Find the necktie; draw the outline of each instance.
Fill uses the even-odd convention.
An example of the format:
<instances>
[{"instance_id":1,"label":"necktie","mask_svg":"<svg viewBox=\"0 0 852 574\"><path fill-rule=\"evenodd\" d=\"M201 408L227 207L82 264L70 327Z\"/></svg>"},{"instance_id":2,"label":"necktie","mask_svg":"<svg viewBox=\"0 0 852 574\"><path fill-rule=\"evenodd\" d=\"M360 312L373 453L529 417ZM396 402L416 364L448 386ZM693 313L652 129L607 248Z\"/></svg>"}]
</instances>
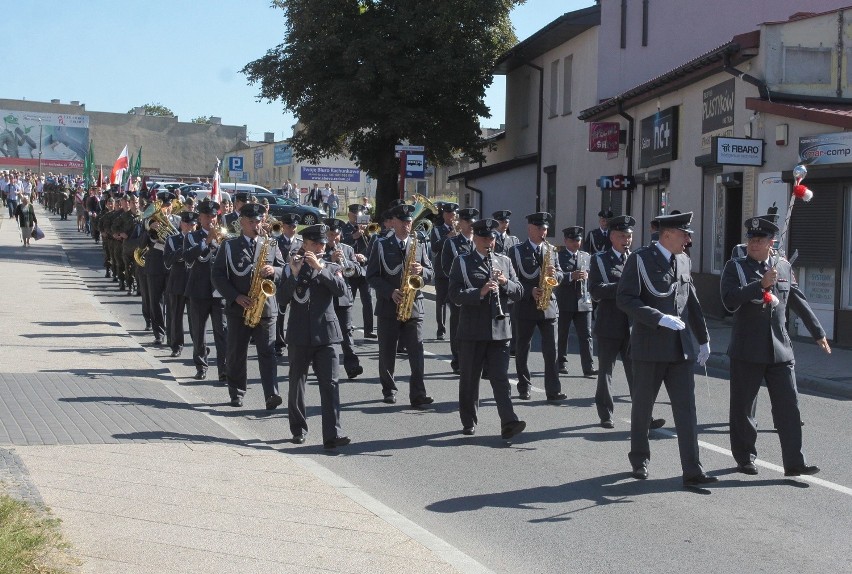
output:
<instances>
[{"instance_id":1,"label":"necktie","mask_svg":"<svg viewBox=\"0 0 852 574\"><path fill-rule=\"evenodd\" d=\"M620 261L622 265L626 262L627 255L626 252L625 252L621 254Z\"/></svg>"},{"instance_id":2,"label":"necktie","mask_svg":"<svg viewBox=\"0 0 852 574\"><path fill-rule=\"evenodd\" d=\"M250 248L253 252L254 251L256 243L255 239L253 238L251 238L249 244L250 242Z\"/></svg>"},{"instance_id":3,"label":"necktie","mask_svg":"<svg viewBox=\"0 0 852 574\"><path fill-rule=\"evenodd\" d=\"M673 253L670 257L670 266L673 272L674 271L676 270L676 258L674 254Z\"/></svg>"},{"instance_id":4,"label":"necktie","mask_svg":"<svg viewBox=\"0 0 852 574\"><path fill-rule=\"evenodd\" d=\"M399 245L401 251L405 252L405 246L406 248L405 242L404 240L400 240Z\"/></svg>"},{"instance_id":5,"label":"necktie","mask_svg":"<svg viewBox=\"0 0 852 574\"><path fill-rule=\"evenodd\" d=\"M765 261L761 261L759 266L761 274L765 274L767 272L768 268L768 267Z\"/></svg>"}]
</instances>

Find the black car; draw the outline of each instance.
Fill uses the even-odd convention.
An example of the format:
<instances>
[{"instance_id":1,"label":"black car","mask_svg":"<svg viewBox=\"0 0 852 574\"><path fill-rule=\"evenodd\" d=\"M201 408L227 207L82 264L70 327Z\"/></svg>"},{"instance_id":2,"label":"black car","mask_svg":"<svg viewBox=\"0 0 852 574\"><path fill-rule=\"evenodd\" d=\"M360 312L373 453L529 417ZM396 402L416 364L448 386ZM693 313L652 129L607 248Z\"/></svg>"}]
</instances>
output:
<instances>
[{"instance_id":1,"label":"black car","mask_svg":"<svg viewBox=\"0 0 852 574\"><path fill-rule=\"evenodd\" d=\"M286 213L294 213L299 215L303 225L313 225L320 222L327 216L325 212L321 210L308 205L303 205L294 200L290 199L271 193L256 193L255 196L259 203L264 197L269 203L269 212L272 217L279 218Z\"/></svg>"}]
</instances>

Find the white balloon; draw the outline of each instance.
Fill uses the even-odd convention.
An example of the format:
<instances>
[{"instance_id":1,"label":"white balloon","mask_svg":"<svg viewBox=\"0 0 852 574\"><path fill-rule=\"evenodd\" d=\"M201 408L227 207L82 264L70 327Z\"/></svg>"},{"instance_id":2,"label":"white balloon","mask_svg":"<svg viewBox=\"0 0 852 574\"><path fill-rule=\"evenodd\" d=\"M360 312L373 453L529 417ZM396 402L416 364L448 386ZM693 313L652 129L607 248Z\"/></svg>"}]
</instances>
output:
<instances>
[{"instance_id":1,"label":"white balloon","mask_svg":"<svg viewBox=\"0 0 852 574\"><path fill-rule=\"evenodd\" d=\"M806 167L801 164L794 167L793 172L794 178L800 181L806 177L808 172Z\"/></svg>"}]
</instances>

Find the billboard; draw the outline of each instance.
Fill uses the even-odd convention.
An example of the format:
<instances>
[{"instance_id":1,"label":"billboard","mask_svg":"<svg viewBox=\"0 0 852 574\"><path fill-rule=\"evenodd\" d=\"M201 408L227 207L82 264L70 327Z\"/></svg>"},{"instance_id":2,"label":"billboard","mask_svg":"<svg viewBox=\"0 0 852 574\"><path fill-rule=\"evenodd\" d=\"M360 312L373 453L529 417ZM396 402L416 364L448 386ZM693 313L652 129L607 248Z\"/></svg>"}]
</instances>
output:
<instances>
[{"instance_id":1,"label":"billboard","mask_svg":"<svg viewBox=\"0 0 852 574\"><path fill-rule=\"evenodd\" d=\"M620 123L614 122L591 122L589 128L589 145L588 150L591 152L619 152Z\"/></svg>"},{"instance_id":2,"label":"billboard","mask_svg":"<svg viewBox=\"0 0 852 574\"><path fill-rule=\"evenodd\" d=\"M852 132L839 132L802 137L799 138L799 158L805 165L818 165L852 163Z\"/></svg>"},{"instance_id":3,"label":"billboard","mask_svg":"<svg viewBox=\"0 0 852 574\"><path fill-rule=\"evenodd\" d=\"M281 143L274 145L274 166L288 165L292 163L293 157L293 152L291 146L288 144Z\"/></svg>"},{"instance_id":4,"label":"billboard","mask_svg":"<svg viewBox=\"0 0 852 574\"><path fill-rule=\"evenodd\" d=\"M654 115L642 119L640 123L640 152L639 168L645 168L677 159L678 135L678 107L672 107L659 111Z\"/></svg>"},{"instance_id":5,"label":"billboard","mask_svg":"<svg viewBox=\"0 0 852 574\"><path fill-rule=\"evenodd\" d=\"M85 115L77 115L4 110L0 110L0 164L14 166L37 168L39 164L39 154L41 150L41 167L82 169L89 146L89 117Z\"/></svg>"},{"instance_id":6,"label":"billboard","mask_svg":"<svg viewBox=\"0 0 852 574\"><path fill-rule=\"evenodd\" d=\"M330 167L316 166L301 166L300 175L300 180L311 181L325 181L329 182L334 181L351 182L355 183L360 182L360 170L356 168Z\"/></svg>"}]
</instances>

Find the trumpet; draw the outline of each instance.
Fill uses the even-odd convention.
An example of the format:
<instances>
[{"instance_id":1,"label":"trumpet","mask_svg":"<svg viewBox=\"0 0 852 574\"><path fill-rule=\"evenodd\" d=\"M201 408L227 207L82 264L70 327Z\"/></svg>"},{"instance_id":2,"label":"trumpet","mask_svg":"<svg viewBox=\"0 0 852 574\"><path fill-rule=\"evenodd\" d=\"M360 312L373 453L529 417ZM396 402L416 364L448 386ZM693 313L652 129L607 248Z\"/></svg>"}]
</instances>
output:
<instances>
[{"instance_id":1,"label":"trumpet","mask_svg":"<svg viewBox=\"0 0 852 574\"><path fill-rule=\"evenodd\" d=\"M371 236L376 234L380 232L381 228L380 224L379 224L375 222L372 222L366 226L366 233Z\"/></svg>"},{"instance_id":2,"label":"trumpet","mask_svg":"<svg viewBox=\"0 0 852 574\"><path fill-rule=\"evenodd\" d=\"M220 244L229 239L236 237L237 235L229 230L226 225L212 226L209 232L210 242L215 241Z\"/></svg>"},{"instance_id":3,"label":"trumpet","mask_svg":"<svg viewBox=\"0 0 852 574\"><path fill-rule=\"evenodd\" d=\"M338 243L334 245L334 250L336 253L340 253L342 260L343 273L344 277L349 278L353 277L357 271L346 256L342 249L341 245Z\"/></svg>"}]
</instances>

